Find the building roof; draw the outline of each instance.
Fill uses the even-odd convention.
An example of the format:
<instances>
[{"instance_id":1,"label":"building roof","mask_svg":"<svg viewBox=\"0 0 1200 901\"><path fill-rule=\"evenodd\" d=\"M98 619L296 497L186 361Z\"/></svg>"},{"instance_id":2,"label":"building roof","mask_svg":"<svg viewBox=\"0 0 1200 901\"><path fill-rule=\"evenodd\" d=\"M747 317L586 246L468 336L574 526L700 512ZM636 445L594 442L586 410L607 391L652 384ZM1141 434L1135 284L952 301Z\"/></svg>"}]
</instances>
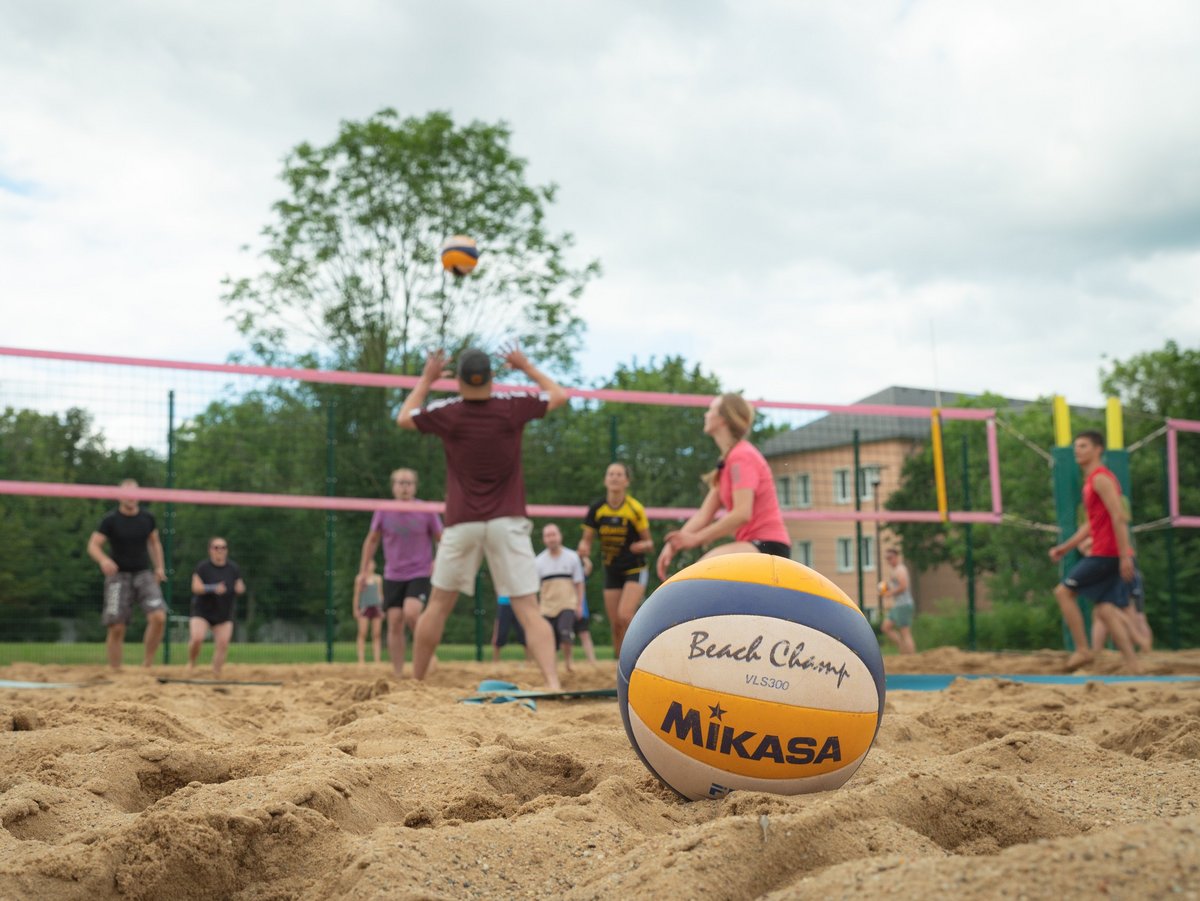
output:
<instances>
[{"instance_id":1,"label":"building roof","mask_svg":"<svg viewBox=\"0 0 1200 901\"><path fill-rule=\"evenodd\" d=\"M899 439L923 442L930 437L929 419L888 416L828 414L791 431L771 437L761 445L761 452L768 458L785 454L852 445L854 432L858 430L860 443ZM940 395L931 389L891 386L856 402L856 404L923 407L935 407ZM981 396L962 392L940 391L941 407L957 406L961 401ZM1029 405L1030 401L1006 399L1006 409L1018 411Z\"/></svg>"}]
</instances>

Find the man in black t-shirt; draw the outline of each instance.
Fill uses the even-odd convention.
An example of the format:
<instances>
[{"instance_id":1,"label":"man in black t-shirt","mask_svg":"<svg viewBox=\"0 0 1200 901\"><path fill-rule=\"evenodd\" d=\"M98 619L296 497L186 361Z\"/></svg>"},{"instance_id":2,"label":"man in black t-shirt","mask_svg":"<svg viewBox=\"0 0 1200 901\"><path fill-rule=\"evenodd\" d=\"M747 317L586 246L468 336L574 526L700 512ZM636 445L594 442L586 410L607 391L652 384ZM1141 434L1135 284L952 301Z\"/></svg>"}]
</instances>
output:
<instances>
[{"instance_id":1,"label":"man in black t-shirt","mask_svg":"<svg viewBox=\"0 0 1200 901\"><path fill-rule=\"evenodd\" d=\"M117 671L121 667L124 636L132 615L133 603L140 603L147 618L144 640L144 666L150 666L165 629L166 609L160 585L166 578L163 551L154 516L141 508L135 496L119 497L119 506L105 515L89 540L86 552L98 565L105 577L102 622L107 628L106 647L109 667ZM131 478L120 482L121 489L138 489L138 483ZM106 542L110 552L105 552Z\"/></svg>"},{"instance_id":2,"label":"man in black t-shirt","mask_svg":"<svg viewBox=\"0 0 1200 901\"><path fill-rule=\"evenodd\" d=\"M233 632L233 611L235 597L245 593L246 587L237 564L228 558L228 543L224 538L217 536L210 539L207 558L197 563L191 578L192 594L189 627L188 668L193 669L207 633L211 627L214 641L212 665L214 674L219 677Z\"/></svg>"}]
</instances>

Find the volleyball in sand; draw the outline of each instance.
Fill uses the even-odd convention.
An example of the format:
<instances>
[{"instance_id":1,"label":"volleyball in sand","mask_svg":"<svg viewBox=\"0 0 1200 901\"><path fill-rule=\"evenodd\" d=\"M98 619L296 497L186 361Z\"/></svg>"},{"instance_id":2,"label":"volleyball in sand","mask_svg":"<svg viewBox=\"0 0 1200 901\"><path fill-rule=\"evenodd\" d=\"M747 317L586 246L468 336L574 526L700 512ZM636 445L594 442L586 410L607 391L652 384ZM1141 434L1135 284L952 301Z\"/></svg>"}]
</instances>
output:
<instances>
[{"instance_id":1,"label":"volleyball in sand","mask_svg":"<svg viewBox=\"0 0 1200 901\"><path fill-rule=\"evenodd\" d=\"M718 556L693 564L666 581L637 612L623 641L618 670L618 699L627 735L644 764L664 783L688 799L719 798L736 789L795 794L833 789L845 784L865 758L880 727L885 697L883 660L873 630L855 604L830 580L800 563L774 556L755 553Z\"/></svg>"},{"instance_id":2,"label":"volleyball in sand","mask_svg":"<svg viewBox=\"0 0 1200 901\"><path fill-rule=\"evenodd\" d=\"M470 273L476 268L478 260L478 249L476 241L468 236L456 235L445 240L440 249L440 257L445 270L456 276L461 277Z\"/></svg>"}]
</instances>

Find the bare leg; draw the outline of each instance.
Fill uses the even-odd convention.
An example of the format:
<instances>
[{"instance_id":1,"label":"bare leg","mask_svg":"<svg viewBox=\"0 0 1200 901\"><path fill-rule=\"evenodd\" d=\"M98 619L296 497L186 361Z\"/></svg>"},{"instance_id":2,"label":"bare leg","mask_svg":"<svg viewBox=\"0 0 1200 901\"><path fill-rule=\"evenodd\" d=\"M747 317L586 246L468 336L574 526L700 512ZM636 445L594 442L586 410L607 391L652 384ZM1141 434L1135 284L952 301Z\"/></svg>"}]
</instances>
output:
<instances>
[{"instance_id":1,"label":"bare leg","mask_svg":"<svg viewBox=\"0 0 1200 901\"><path fill-rule=\"evenodd\" d=\"M106 650L109 667L113 670L121 670L123 644L126 628L125 624L116 624L108 626L106 638Z\"/></svg>"},{"instance_id":2,"label":"bare leg","mask_svg":"<svg viewBox=\"0 0 1200 901\"><path fill-rule=\"evenodd\" d=\"M365 666L365 644L366 634L369 626L368 619L356 611L357 628L356 645L358 663L360 667Z\"/></svg>"},{"instance_id":3,"label":"bare leg","mask_svg":"<svg viewBox=\"0 0 1200 901\"><path fill-rule=\"evenodd\" d=\"M554 634L550 625L540 613L537 604L536 595L531 594L518 597L512 597L510 602L515 616L524 628L527 649L542 672L547 689L560 691L561 687L556 670L556 659Z\"/></svg>"},{"instance_id":4,"label":"bare leg","mask_svg":"<svg viewBox=\"0 0 1200 901\"><path fill-rule=\"evenodd\" d=\"M370 622L374 663L378 665L381 661L382 653L381 645L382 617L375 617Z\"/></svg>"},{"instance_id":5,"label":"bare leg","mask_svg":"<svg viewBox=\"0 0 1200 901\"><path fill-rule=\"evenodd\" d=\"M1102 618L1098 616L1093 617L1091 640L1091 648L1093 653L1097 653L1103 649L1108 637L1108 631Z\"/></svg>"},{"instance_id":6,"label":"bare leg","mask_svg":"<svg viewBox=\"0 0 1200 901\"><path fill-rule=\"evenodd\" d=\"M144 655L143 666L148 667L153 664L155 654L165 632L166 620L165 610L156 610L147 614L147 622L144 634Z\"/></svg>"},{"instance_id":7,"label":"bare leg","mask_svg":"<svg viewBox=\"0 0 1200 901\"><path fill-rule=\"evenodd\" d=\"M1085 631L1082 614L1074 592L1061 583L1053 591L1059 605L1062 616L1074 642L1075 652L1068 658L1067 669L1072 670L1091 663L1093 658Z\"/></svg>"},{"instance_id":8,"label":"bare leg","mask_svg":"<svg viewBox=\"0 0 1200 901\"><path fill-rule=\"evenodd\" d=\"M1125 618L1120 609L1109 602L1096 603L1094 611L1096 616L1102 618L1123 658L1126 669L1132 672L1141 672L1141 666L1136 654L1126 625Z\"/></svg>"},{"instance_id":9,"label":"bare leg","mask_svg":"<svg viewBox=\"0 0 1200 901\"><path fill-rule=\"evenodd\" d=\"M201 617L192 616L189 620L188 669L194 669L209 627L208 621Z\"/></svg>"},{"instance_id":10,"label":"bare leg","mask_svg":"<svg viewBox=\"0 0 1200 901\"><path fill-rule=\"evenodd\" d=\"M398 678L403 678L406 649L406 640L403 608L393 607L388 608L386 612L388 628L387 640L389 654L394 674Z\"/></svg>"},{"instance_id":11,"label":"bare leg","mask_svg":"<svg viewBox=\"0 0 1200 901\"><path fill-rule=\"evenodd\" d=\"M578 637L586 658L591 663L596 663L597 661L594 643L590 631L581 632Z\"/></svg>"},{"instance_id":12,"label":"bare leg","mask_svg":"<svg viewBox=\"0 0 1200 901\"><path fill-rule=\"evenodd\" d=\"M453 609L458 593L451 590L433 587L426 608L420 617L414 632L413 653L413 669L415 678L421 679L425 677L444 632L445 623ZM553 644L551 639L551 650L553 653Z\"/></svg>"},{"instance_id":13,"label":"bare leg","mask_svg":"<svg viewBox=\"0 0 1200 901\"><path fill-rule=\"evenodd\" d=\"M902 627L899 629L900 639L899 646L901 653L908 654L915 654L915 641L913 637L911 627Z\"/></svg>"},{"instance_id":14,"label":"bare leg","mask_svg":"<svg viewBox=\"0 0 1200 901\"><path fill-rule=\"evenodd\" d=\"M622 642L630 624L644 596L645 589L641 582L626 582L620 591L619 602L617 606L617 620L614 620L614 633L616 629L616 622L619 621Z\"/></svg>"},{"instance_id":15,"label":"bare leg","mask_svg":"<svg viewBox=\"0 0 1200 901\"><path fill-rule=\"evenodd\" d=\"M610 625L612 637L614 657L619 658L620 650L625 630L619 619L619 608L622 590L604 588L604 602Z\"/></svg>"},{"instance_id":16,"label":"bare leg","mask_svg":"<svg viewBox=\"0 0 1200 901\"><path fill-rule=\"evenodd\" d=\"M212 664L214 675L219 677L225 662L234 627L232 620L212 626L214 642L214 650Z\"/></svg>"},{"instance_id":17,"label":"bare leg","mask_svg":"<svg viewBox=\"0 0 1200 901\"><path fill-rule=\"evenodd\" d=\"M897 645L897 648L901 650L900 637L896 627L892 620L885 618L882 624L881 629L887 638Z\"/></svg>"}]
</instances>

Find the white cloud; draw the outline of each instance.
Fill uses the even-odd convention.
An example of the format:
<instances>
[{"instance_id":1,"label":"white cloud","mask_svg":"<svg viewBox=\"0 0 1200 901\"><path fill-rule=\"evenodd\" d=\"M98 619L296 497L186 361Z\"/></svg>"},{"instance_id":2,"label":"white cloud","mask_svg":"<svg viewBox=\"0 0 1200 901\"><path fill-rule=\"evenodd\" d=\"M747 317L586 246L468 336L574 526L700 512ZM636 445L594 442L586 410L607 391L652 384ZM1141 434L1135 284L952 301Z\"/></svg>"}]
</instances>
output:
<instances>
[{"instance_id":1,"label":"white cloud","mask_svg":"<svg viewBox=\"0 0 1200 901\"><path fill-rule=\"evenodd\" d=\"M255 259L238 252L266 223L282 155L299 141L327 142L342 120L394 105L405 116L449 108L458 119L508 120L534 180L560 183L553 224L577 233L579 259L600 257L607 275L590 289L581 308L591 327L584 368L595 377L632 358L680 352L752 394L843 403L892 383L933 384L929 322L934 322L941 387L1029 396L1060 391L1093 403L1101 354L1119 357L1160 346L1166 338L1200 341L1200 170L1194 165L1200 121L1200 7L1183 1L1080 7L1065 0L986 7L943 0L914 3L676 5L620 3L457 5L453 13L416 3L189 3L0 2L0 82L22 87L0 98L0 255L8 344L212 360L242 346L217 299L224 274L254 271Z\"/></svg>"}]
</instances>

